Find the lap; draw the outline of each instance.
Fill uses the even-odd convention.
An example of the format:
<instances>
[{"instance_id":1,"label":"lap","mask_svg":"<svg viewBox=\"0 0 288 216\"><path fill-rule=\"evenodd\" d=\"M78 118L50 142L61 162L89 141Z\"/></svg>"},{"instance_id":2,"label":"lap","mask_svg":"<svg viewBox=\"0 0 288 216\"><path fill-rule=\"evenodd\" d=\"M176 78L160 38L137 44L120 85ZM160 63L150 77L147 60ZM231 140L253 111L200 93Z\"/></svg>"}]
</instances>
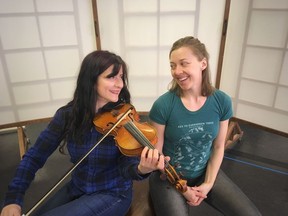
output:
<instances>
[{"instance_id":1,"label":"lap","mask_svg":"<svg viewBox=\"0 0 288 216\"><path fill-rule=\"evenodd\" d=\"M225 174L224 172L220 170L217 177L214 185L212 189L209 193L207 199L204 201L211 206L217 211L222 213L225 215L261 215L257 209L254 205L244 193L240 190L238 186L231 181ZM199 207L195 207L189 206L186 202L185 198L175 189L171 185L168 181L163 181L159 179L159 174L157 172L150 176L150 193L153 203L153 205L157 215L179 215L183 216L194 215L194 213L198 212ZM189 186L200 185L204 178L199 178L195 184Z\"/></svg>"},{"instance_id":2,"label":"lap","mask_svg":"<svg viewBox=\"0 0 288 216\"><path fill-rule=\"evenodd\" d=\"M125 215L128 211L131 204L132 194L132 190L127 191L121 194L116 194L112 193L102 192L90 194L86 194L76 198L72 196L70 196L68 190L67 192L67 187L64 187L49 200L46 205L45 204L36 215L47 216L53 216L57 215L70 216L90 216L94 215L100 216L121 215Z\"/></svg>"},{"instance_id":3,"label":"lap","mask_svg":"<svg viewBox=\"0 0 288 216\"><path fill-rule=\"evenodd\" d=\"M234 182L221 170L220 170L217 177L214 185L212 189L208 195L208 197L205 201L212 206L217 209L225 215L246 216L252 216L261 215L258 210L252 202Z\"/></svg>"}]
</instances>

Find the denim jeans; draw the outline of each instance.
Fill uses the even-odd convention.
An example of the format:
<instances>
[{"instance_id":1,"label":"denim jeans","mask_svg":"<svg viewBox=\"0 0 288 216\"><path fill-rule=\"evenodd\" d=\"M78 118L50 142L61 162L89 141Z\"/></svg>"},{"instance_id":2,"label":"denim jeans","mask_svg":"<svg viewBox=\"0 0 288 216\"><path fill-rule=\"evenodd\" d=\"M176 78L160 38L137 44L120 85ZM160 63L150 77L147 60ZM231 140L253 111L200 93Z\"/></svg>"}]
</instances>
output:
<instances>
[{"instance_id":1,"label":"denim jeans","mask_svg":"<svg viewBox=\"0 0 288 216\"><path fill-rule=\"evenodd\" d=\"M37 211L31 215L36 216L98 216L124 216L128 211L131 204L132 198L132 189L127 191L122 194L117 194L102 192L91 194L86 194L76 198L71 195L70 191L69 184L66 184Z\"/></svg>"},{"instance_id":2,"label":"denim jeans","mask_svg":"<svg viewBox=\"0 0 288 216\"><path fill-rule=\"evenodd\" d=\"M219 170L214 186L208 194L206 199L204 201L224 215L231 216L257 216L262 215L255 206L243 192L225 175L223 171ZM158 216L176 216L183 216L194 215L192 210L198 207L190 206L186 203L186 200L183 195L176 190L167 180L160 180L160 172L154 172L150 177L149 182L150 194L156 214ZM194 179L188 180L187 183L189 186L193 186L201 184L204 180L204 176Z\"/></svg>"}]
</instances>

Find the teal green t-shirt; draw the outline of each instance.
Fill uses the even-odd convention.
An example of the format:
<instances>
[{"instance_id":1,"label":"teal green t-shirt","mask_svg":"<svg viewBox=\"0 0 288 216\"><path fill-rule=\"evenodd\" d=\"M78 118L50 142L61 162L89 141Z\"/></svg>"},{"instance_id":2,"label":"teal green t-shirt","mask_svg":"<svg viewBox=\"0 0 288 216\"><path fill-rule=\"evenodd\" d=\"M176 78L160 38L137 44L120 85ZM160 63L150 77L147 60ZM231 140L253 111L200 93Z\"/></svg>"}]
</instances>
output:
<instances>
[{"instance_id":1,"label":"teal green t-shirt","mask_svg":"<svg viewBox=\"0 0 288 216\"><path fill-rule=\"evenodd\" d=\"M205 172L207 164L211 154L213 140L216 138L219 130L219 123L232 117L233 116L231 98L226 94L218 89L210 96L209 96L203 106L198 111L190 111L186 109L181 100L174 92L167 92L158 98L154 103L149 113L149 117L152 121L165 126L163 154L171 158L170 163L175 166L178 173L187 178L194 178L199 176Z\"/></svg>"}]
</instances>

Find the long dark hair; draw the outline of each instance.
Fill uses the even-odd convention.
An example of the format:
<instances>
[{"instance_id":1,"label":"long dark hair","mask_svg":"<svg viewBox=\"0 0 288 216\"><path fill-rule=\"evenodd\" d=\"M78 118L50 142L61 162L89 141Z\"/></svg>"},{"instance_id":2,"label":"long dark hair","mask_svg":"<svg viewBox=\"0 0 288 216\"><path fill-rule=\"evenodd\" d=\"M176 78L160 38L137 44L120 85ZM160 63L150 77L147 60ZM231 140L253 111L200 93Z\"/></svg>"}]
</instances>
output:
<instances>
[{"instance_id":1,"label":"long dark hair","mask_svg":"<svg viewBox=\"0 0 288 216\"><path fill-rule=\"evenodd\" d=\"M182 47L186 47L190 48L194 55L196 55L199 61L203 60L205 57L207 61L207 66L202 72L202 87L201 92L202 96L208 96L210 95L214 92L215 88L211 85L210 76L210 75L209 54L204 44L198 39L191 36L186 36L186 37L178 39L178 40L174 42L170 51L169 56L170 57L172 52ZM171 91L175 91L178 95L181 95L181 89L175 80L173 79L170 84L169 90Z\"/></svg>"},{"instance_id":2,"label":"long dark hair","mask_svg":"<svg viewBox=\"0 0 288 216\"><path fill-rule=\"evenodd\" d=\"M121 67L123 71L123 80L124 86L121 91L117 102L110 102L105 105L101 110L107 110L111 109L121 103L130 103L130 94L128 88L128 75L127 66L120 56L117 55L108 51L97 51L92 52L86 56L82 62L80 70L77 81L77 85L74 93L73 100L68 103L65 107L71 107L72 110L70 114L70 117L67 122L67 130L66 139L72 139L78 144L83 143L83 136L86 132L90 130L93 125L93 120L96 114L95 107L98 96L98 92L95 91L98 77L102 73L112 65L113 65L113 72L108 76L112 77L118 74Z\"/></svg>"}]
</instances>

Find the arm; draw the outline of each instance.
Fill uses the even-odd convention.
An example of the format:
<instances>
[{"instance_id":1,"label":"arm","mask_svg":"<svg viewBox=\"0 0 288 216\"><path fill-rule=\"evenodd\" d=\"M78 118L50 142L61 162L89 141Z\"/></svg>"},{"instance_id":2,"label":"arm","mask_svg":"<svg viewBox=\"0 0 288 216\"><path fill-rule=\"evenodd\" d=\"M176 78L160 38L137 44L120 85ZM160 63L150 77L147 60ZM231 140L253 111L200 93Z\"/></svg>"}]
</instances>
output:
<instances>
[{"instance_id":1,"label":"arm","mask_svg":"<svg viewBox=\"0 0 288 216\"><path fill-rule=\"evenodd\" d=\"M48 127L41 133L37 139L35 144L30 148L24 156L17 168L16 173L9 185L9 188L6 194L5 199L3 203L5 207L3 209L0 216L7 215L19 215L15 212L21 213L21 209L23 202L25 192L34 178L36 171L44 165L47 159L54 151L58 146L61 140L63 127L63 123L62 121L63 115L60 115L58 111L58 115L53 118L50 123Z\"/></svg>"},{"instance_id":2,"label":"arm","mask_svg":"<svg viewBox=\"0 0 288 216\"><path fill-rule=\"evenodd\" d=\"M155 128L157 136L158 139L156 145L155 143L155 148L158 149L159 153L162 154L164 142L164 137L165 125L162 125L155 122L151 121L152 126Z\"/></svg>"},{"instance_id":3,"label":"arm","mask_svg":"<svg viewBox=\"0 0 288 216\"><path fill-rule=\"evenodd\" d=\"M205 179L204 183L211 185L211 189L212 188L219 170L224 156L225 142L228 126L228 121L230 120L226 120L221 122L220 121L220 126L219 133L215 140L213 144L213 150L210 158L208 164L206 172Z\"/></svg>"},{"instance_id":4,"label":"arm","mask_svg":"<svg viewBox=\"0 0 288 216\"><path fill-rule=\"evenodd\" d=\"M200 186L196 187L192 187L192 191L193 190L200 192L206 196L213 186L219 170L224 156L225 144L225 142L228 126L229 119L224 121L221 121L220 124L219 132L216 138L213 143L213 148L207 167L204 181ZM194 206L198 205L202 202L204 198L200 196L198 200L197 198L193 203L190 202L189 204Z\"/></svg>"}]
</instances>

